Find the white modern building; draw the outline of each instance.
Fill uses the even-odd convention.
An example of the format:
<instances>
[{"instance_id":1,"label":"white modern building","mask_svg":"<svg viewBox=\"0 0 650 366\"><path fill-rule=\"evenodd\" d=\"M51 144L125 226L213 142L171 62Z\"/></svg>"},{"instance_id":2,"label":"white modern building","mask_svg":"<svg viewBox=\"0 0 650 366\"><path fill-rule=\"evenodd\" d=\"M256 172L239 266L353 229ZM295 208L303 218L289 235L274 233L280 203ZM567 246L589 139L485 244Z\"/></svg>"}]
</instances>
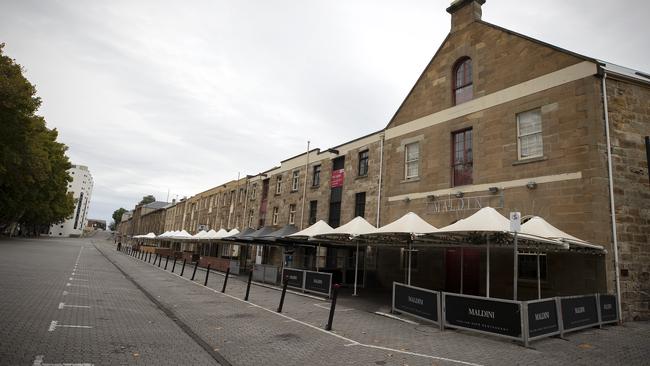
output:
<instances>
[{"instance_id":1,"label":"white modern building","mask_svg":"<svg viewBox=\"0 0 650 366\"><path fill-rule=\"evenodd\" d=\"M87 166L79 165L74 165L68 171L73 180L68 185L68 192L72 192L75 203L74 213L63 222L50 226L49 235L59 237L81 236L83 229L87 223L87 214L92 193L93 187L93 178L89 171Z\"/></svg>"}]
</instances>

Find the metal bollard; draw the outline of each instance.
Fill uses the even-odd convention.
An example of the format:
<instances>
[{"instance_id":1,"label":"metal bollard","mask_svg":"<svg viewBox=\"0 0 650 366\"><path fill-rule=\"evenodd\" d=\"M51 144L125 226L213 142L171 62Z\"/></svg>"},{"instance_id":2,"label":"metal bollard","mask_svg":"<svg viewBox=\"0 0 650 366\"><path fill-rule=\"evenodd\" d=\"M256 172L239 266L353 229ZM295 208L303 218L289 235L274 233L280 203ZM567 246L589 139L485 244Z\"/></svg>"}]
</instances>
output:
<instances>
[{"instance_id":1,"label":"metal bollard","mask_svg":"<svg viewBox=\"0 0 650 366\"><path fill-rule=\"evenodd\" d=\"M158 259L159 255L158 253L155 253L154 261L153 263L155 266Z\"/></svg>"},{"instance_id":2,"label":"metal bollard","mask_svg":"<svg viewBox=\"0 0 650 366\"><path fill-rule=\"evenodd\" d=\"M159 255L158 258L159 258L158 261L158 267L162 266L161 265L162 257L162 255Z\"/></svg>"},{"instance_id":3,"label":"metal bollard","mask_svg":"<svg viewBox=\"0 0 650 366\"><path fill-rule=\"evenodd\" d=\"M244 301L248 301L249 297L249 295L252 279L253 273L252 269L249 273L249 275L247 285L246 292L245 296Z\"/></svg>"},{"instance_id":4,"label":"metal bollard","mask_svg":"<svg viewBox=\"0 0 650 366\"><path fill-rule=\"evenodd\" d=\"M277 312L280 313L282 312L285 296L288 284L288 276L284 278L280 302Z\"/></svg>"},{"instance_id":5,"label":"metal bollard","mask_svg":"<svg viewBox=\"0 0 650 366\"><path fill-rule=\"evenodd\" d=\"M152 253L150 251L148 254L148 263L152 263L151 262Z\"/></svg>"},{"instance_id":6,"label":"metal bollard","mask_svg":"<svg viewBox=\"0 0 650 366\"><path fill-rule=\"evenodd\" d=\"M204 286L208 287L207 286L210 270L210 265L209 263L206 270L206 274L204 282Z\"/></svg>"},{"instance_id":7,"label":"metal bollard","mask_svg":"<svg viewBox=\"0 0 650 366\"><path fill-rule=\"evenodd\" d=\"M333 287L332 299L331 300L329 316L327 325L326 326L325 330L330 331L332 330L333 316L334 318L335 309L337 300L338 292L340 285L338 284L334 284Z\"/></svg>"},{"instance_id":8,"label":"metal bollard","mask_svg":"<svg viewBox=\"0 0 650 366\"><path fill-rule=\"evenodd\" d=\"M228 267L226 273L221 293L225 293L227 283L229 276L230 271L230 267Z\"/></svg>"},{"instance_id":9,"label":"metal bollard","mask_svg":"<svg viewBox=\"0 0 650 366\"><path fill-rule=\"evenodd\" d=\"M196 272L199 262L197 261L195 265L191 279L193 281L195 277Z\"/></svg>"},{"instance_id":10,"label":"metal bollard","mask_svg":"<svg viewBox=\"0 0 650 366\"><path fill-rule=\"evenodd\" d=\"M169 255L167 255L166 258L166 263L164 267L164 270L167 270L169 259Z\"/></svg>"},{"instance_id":11,"label":"metal bollard","mask_svg":"<svg viewBox=\"0 0 650 366\"><path fill-rule=\"evenodd\" d=\"M173 274L175 269L177 259L175 255L174 257L173 265L171 271Z\"/></svg>"},{"instance_id":12,"label":"metal bollard","mask_svg":"<svg viewBox=\"0 0 650 366\"><path fill-rule=\"evenodd\" d=\"M184 257L183 262L182 269L180 274L181 278L183 275L186 262L186 260Z\"/></svg>"}]
</instances>

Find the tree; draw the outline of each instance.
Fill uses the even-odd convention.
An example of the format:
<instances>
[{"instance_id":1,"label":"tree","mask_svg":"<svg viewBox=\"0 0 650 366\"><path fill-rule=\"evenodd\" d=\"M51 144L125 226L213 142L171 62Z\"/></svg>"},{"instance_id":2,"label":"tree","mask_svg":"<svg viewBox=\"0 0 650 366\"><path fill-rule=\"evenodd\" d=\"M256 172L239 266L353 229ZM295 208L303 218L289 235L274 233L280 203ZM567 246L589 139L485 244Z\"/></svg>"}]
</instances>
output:
<instances>
[{"instance_id":1,"label":"tree","mask_svg":"<svg viewBox=\"0 0 650 366\"><path fill-rule=\"evenodd\" d=\"M24 77L22 67L13 60L3 54L4 44L0 44L0 190L0 230L9 226L14 227L19 223L36 233L40 227L63 221L74 212L74 200L67 190L68 183L72 180L67 171L71 166L66 154L67 146L56 141L58 136L56 129L48 129L44 118L35 114L42 102L36 95L36 88Z\"/></svg>"},{"instance_id":2,"label":"tree","mask_svg":"<svg viewBox=\"0 0 650 366\"><path fill-rule=\"evenodd\" d=\"M156 198L152 195L146 195L148 196L144 196L140 202L137 204L140 205L151 203L156 201Z\"/></svg>"},{"instance_id":3,"label":"tree","mask_svg":"<svg viewBox=\"0 0 650 366\"><path fill-rule=\"evenodd\" d=\"M109 224L109 229L114 232L121 221L123 214L128 211L127 210L123 208L119 208L113 212L112 217L113 221Z\"/></svg>"}]
</instances>

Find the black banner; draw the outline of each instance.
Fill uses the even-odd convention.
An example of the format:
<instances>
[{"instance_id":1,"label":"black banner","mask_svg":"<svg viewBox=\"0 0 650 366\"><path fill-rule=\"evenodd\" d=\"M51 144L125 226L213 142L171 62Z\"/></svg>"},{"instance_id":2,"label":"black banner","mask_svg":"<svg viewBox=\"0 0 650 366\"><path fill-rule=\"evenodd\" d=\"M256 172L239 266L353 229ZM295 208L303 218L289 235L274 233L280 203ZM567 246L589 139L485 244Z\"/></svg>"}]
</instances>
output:
<instances>
[{"instance_id":1,"label":"black banner","mask_svg":"<svg viewBox=\"0 0 650 366\"><path fill-rule=\"evenodd\" d=\"M394 287L394 303L395 309L407 313L433 321L438 323L438 313L437 294L417 288L409 287L396 283Z\"/></svg>"},{"instance_id":2,"label":"black banner","mask_svg":"<svg viewBox=\"0 0 650 366\"><path fill-rule=\"evenodd\" d=\"M600 302L601 322L609 322L618 320L617 311L617 303L615 295L600 295Z\"/></svg>"},{"instance_id":3,"label":"black banner","mask_svg":"<svg viewBox=\"0 0 650 366\"><path fill-rule=\"evenodd\" d=\"M283 279L288 277L288 285L292 287L302 288L303 286L303 281L304 271L300 270L292 269L284 269L283 272Z\"/></svg>"},{"instance_id":4,"label":"black banner","mask_svg":"<svg viewBox=\"0 0 650 366\"><path fill-rule=\"evenodd\" d=\"M534 337L554 333L559 331L559 326L555 299L549 299L551 300L542 301L528 304L528 321L529 337Z\"/></svg>"},{"instance_id":5,"label":"black banner","mask_svg":"<svg viewBox=\"0 0 650 366\"><path fill-rule=\"evenodd\" d=\"M328 273L309 272L305 272L305 290L317 292L325 294L329 294L330 292L332 275Z\"/></svg>"},{"instance_id":6,"label":"black banner","mask_svg":"<svg viewBox=\"0 0 650 366\"><path fill-rule=\"evenodd\" d=\"M593 325L597 325L599 321L598 318L596 298L594 294L586 296L567 298L561 298L561 310L564 329L568 330L585 326Z\"/></svg>"},{"instance_id":7,"label":"black banner","mask_svg":"<svg viewBox=\"0 0 650 366\"><path fill-rule=\"evenodd\" d=\"M463 297L449 294L445 295L445 322L451 325L518 338L522 337L520 305L517 303L503 302L490 299L483 299Z\"/></svg>"}]
</instances>

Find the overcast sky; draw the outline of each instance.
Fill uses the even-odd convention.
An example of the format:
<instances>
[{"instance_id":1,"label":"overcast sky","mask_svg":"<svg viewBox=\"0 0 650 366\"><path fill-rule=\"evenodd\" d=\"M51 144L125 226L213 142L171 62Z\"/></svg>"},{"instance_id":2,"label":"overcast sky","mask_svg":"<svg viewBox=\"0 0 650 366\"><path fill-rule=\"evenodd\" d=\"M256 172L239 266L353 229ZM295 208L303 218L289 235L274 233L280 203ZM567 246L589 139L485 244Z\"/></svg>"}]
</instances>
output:
<instances>
[{"instance_id":1,"label":"overcast sky","mask_svg":"<svg viewBox=\"0 0 650 366\"><path fill-rule=\"evenodd\" d=\"M451 1L441 0L385 1L233 0L160 1L0 0L0 42L6 43L5 53L24 66L27 78L36 86L43 103L40 113L44 115L50 128L57 128L73 163L88 165L95 182L89 217L110 221L111 212L120 207L131 209L144 195L151 194L162 200L192 195L245 174L254 174L278 165L281 160L305 151L307 141L323 149L384 128L450 29L450 15L444 11ZM650 1L630 0L606 1L568 0L488 0L483 7L484 20L585 55L650 72L650 53L648 45Z\"/></svg>"}]
</instances>

